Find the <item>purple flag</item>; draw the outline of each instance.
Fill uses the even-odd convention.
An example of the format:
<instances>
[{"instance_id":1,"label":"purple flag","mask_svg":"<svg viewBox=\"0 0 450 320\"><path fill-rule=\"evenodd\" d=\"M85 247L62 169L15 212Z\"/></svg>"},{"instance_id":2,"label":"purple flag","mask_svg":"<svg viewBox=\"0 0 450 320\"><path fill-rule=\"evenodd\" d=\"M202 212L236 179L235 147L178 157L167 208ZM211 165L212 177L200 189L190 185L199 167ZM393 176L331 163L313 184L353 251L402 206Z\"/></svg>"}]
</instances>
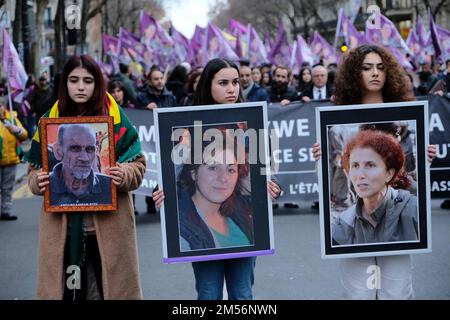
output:
<instances>
[{"instance_id":1,"label":"purple flag","mask_svg":"<svg viewBox=\"0 0 450 320\"><path fill-rule=\"evenodd\" d=\"M406 43L411 53L411 56L416 64L421 64L426 62L430 62L431 56L427 54L427 52L424 47L423 47L419 37L416 31L418 29L414 28L411 28L407 38Z\"/></svg>"},{"instance_id":2,"label":"purple flag","mask_svg":"<svg viewBox=\"0 0 450 320\"><path fill-rule=\"evenodd\" d=\"M338 57L335 48L330 44L320 35L318 31L314 31L310 45L310 47L314 56L314 63L318 63L322 59L324 64L327 65L331 63L338 63Z\"/></svg>"},{"instance_id":3,"label":"purple flag","mask_svg":"<svg viewBox=\"0 0 450 320\"><path fill-rule=\"evenodd\" d=\"M417 19L415 27L416 34L418 38L418 40L423 49L426 51L425 54L430 55L434 55L434 49L431 37L431 35L430 31L426 31L424 25L423 20L421 16L418 16Z\"/></svg>"},{"instance_id":4,"label":"purple flag","mask_svg":"<svg viewBox=\"0 0 450 320\"><path fill-rule=\"evenodd\" d=\"M206 28L206 32L204 41L202 50L203 49L205 54L203 57L203 66L210 60L216 58L225 58L234 61L240 60L236 54L231 46L221 31L215 26L209 22Z\"/></svg>"},{"instance_id":5,"label":"purple flag","mask_svg":"<svg viewBox=\"0 0 450 320\"><path fill-rule=\"evenodd\" d=\"M104 52L109 58L110 61L112 66L112 73L114 74L119 72L119 58L118 60L119 52L119 39L115 37L105 34L103 36L103 48Z\"/></svg>"},{"instance_id":6,"label":"purple flag","mask_svg":"<svg viewBox=\"0 0 450 320\"><path fill-rule=\"evenodd\" d=\"M4 27L3 29L3 69L7 77L9 85L11 91L10 94L14 101L21 103L23 98L23 94L21 94L25 89L26 83L28 79L28 75L25 71L24 67L20 60L17 52L10 38L8 33Z\"/></svg>"},{"instance_id":7,"label":"purple flag","mask_svg":"<svg viewBox=\"0 0 450 320\"><path fill-rule=\"evenodd\" d=\"M246 26L232 18L230 20L230 32L234 35L236 36L239 35L247 34L248 31L247 26Z\"/></svg>"},{"instance_id":8,"label":"purple flag","mask_svg":"<svg viewBox=\"0 0 450 320\"><path fill-rule=\"evenodd\" d=\"M248 28L249 32L247 46L248 50L247 51L247 57L249 61L251 66L256 66L269 61L267 51L264 45L255 29L249 24Z\"/></svg>"},{"instance_id":9,"label":"purple flag","mask_svg":"<svg viewBox=\"0 0 450 320\"><path fill-rule=\"evenodd\" d=\"M289 67L291 60L291 48L288 42L287 35L284 27L281 21L280 23L277 35L276 41L271 50L268 56L269 61L275 65L283 65Z\"/></svg>"},{"instance_id":10,"label":"purple flag","mask_svg":"<svg viewBox=\"0 0 450 320\"><path fill-rule=\"evenodd\" d=\"M269 32L266 32L264 36L264 45L267 53L270 53L272 49L273 43L274 45L273 40L270 36Z\"/></svg>"},{"instance_id":11,"label":"purple flag","mask_svg":"<svg viewBox=\"0 0 450 320\"><path fill-rule=\"evenodd\" d=\"M152 62L156 62L158 64L162 67L167 67L170 53L173 49L173 42L170 36L154 18L143 11L141 11L140 17L140 21L141 41L147 48L149 52L148 57Z\"/></svg>"},{"instance_id":12,"label":"purple flag","mask_svg":"<svg viewBox=\"0 0 450 320\"><path fill-rule=\"evenodd\" d=\"M203 61L207 60L207 57L205 57L205 53L203 51L203 44L205 40L206 30L206 28L203 28L197 25L196 26L196 27L193 35L190 41L190 46L194 53L194 60L193 62L195 66L198 66L203 65Z\"/></svg>"},{"instance_id":13,"label":"purple flag","mask_svg":"<svg viewBox=\"0 0 450 320\"><path fill-rule=\"evenodd\" d=\"M345 38L345 42L347 47L351 49L363 44L367 43L365 36L356 29L353 24L350 20L344 13L342 7L339 12L338 22L336 30L335 40L335 44L337 44L337 39L341 36Z\"/></svg>"},{"instance_id":14,"label":"purple flag","mask_svg":"<svg viewBox=\"0 0 450 320\"><path fill-rule=\"evenodd\" d=\"M150 64L151 65L152 61L149 61L145 58L150 58L146 54L146 48L139 40L136 36L124 28L120 28L119 35L119 51L127 61L128 57L122 52L128 53L128 56L134 61L144 64Z\"/></svg>"},{"instance_id":15,"label":"purple flag","mask_svg":"<svg viewBox=\"0 0 450 320\"><path fill-rule=\"evenodd\" d=\"M385 47L386 49L391 51L391 52L403 68L409 70L414 70L414 68L403 53L395 47Z\"/></svg>"},{"instance_id":16,"label":"purple flag","mask_svg":"<svg viewBox=\"0 0 450 320\"><path fill-rule=\"evenodd\" d=\"M294 43L292 51L292 55L290 63L290 68L294 74L298 74L304 62L308 62L310 65L314 65L314 59L313 54L311 50L306 42L301 35L297 35L297 39Z\"/></svg>"},{"instance_id":17,"label":"purple flag","mask_svg":"<svg viewBox=\"0 0 450 320\"><path fill-rule=\"evenodd\" d=\"M379 26L375 26L367 20L366 25L366 38L368 42L381 45L385 47L392 47L396 48L401 52L405 54L410 52L408 47L398 31L396 27L393 22L379 12L374 13L376 16L375 21L379 21L380 25Z\"/></svg>"},{"instance_id":18,"label":"purple flag","mask_svg":"<svg viewBox=\"0 0 450 320\"><path fill-rule=\"evenodd\" d=\"M174 66L183 62L187 62L192 63L194 59L194 53L188 40L183 34L176 30L172 24L171 31L172 38L174 45L174 49L171 54L170 59L170 63Z\"/></svg>"},{"instance_id":19,"label":"purple flag","mask_svg":"<svg viewBox=\"0 0 450 320\"><path fill-rule=\"evenodd\" d=\"M450 31L435 24L429 7L428 11L430 23L430 29L432 42L434 47L436 60L440 63L450 59Z\"/></svg>"}]
</instances>

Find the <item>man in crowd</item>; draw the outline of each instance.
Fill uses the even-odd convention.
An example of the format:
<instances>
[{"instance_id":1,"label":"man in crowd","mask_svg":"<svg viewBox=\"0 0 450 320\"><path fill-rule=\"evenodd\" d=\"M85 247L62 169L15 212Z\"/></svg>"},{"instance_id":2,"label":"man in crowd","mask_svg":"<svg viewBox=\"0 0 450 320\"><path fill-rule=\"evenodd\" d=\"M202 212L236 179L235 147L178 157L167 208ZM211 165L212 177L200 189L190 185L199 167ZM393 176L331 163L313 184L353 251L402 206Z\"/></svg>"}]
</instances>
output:
<instances>
[{"instance_id":1,"label":"man in crowd","mask_svg":"<svg viewBox=\"0 0 450 320\"><path fill-rule=\"evenodd\" d=\"M291 102L299 100L299 96L296 90L288 85L291 75L291 71L287 67L281 66L277 66L274 72L273 78L272 85L268 91L269 97L270 102L280 103L283 107Z\"/></svg>"},{"instance_id":2,"label":"man in crowd","mask_svg":"<svg viewBox=\"0 0 450 320\"><path fill-rule=\"evenodd\" d=\"M315 65L312 70L312 80L313 86L304 91L301 98L304 102L308 102L311 100L317 100L330 99L332 93L331 90L331 86L327 83L328 77L328 73L326 68L322 65Z\"/></svg>"},{"instance_id":3,"label":"man in crowd","mask_svg":"<svg viewBox=\"0 0 450 320\"><path fill-rule=\"evenodd\" d=\"M268 101L268 95L266 90L255 83L252 79L252 75L251 68L247 65L241 63L240 70L240 83L242 88L242 92L244 97L246 101L250 102L263 101Z\"/></svg>"},{"instance_id":4,"label":"man in crowd","mask_svg":"<svg viewBox=\"0 0 450 320\"><path fill-rule=\"evenodd\" d=\"M176 97L165 87L164 78L164 74L158 67L154 66L150 71L147 83L137 97L137 107L142 108L146 108L152 110L156 108L175 107L177 106Z\"/></svg>"}]
</instances>

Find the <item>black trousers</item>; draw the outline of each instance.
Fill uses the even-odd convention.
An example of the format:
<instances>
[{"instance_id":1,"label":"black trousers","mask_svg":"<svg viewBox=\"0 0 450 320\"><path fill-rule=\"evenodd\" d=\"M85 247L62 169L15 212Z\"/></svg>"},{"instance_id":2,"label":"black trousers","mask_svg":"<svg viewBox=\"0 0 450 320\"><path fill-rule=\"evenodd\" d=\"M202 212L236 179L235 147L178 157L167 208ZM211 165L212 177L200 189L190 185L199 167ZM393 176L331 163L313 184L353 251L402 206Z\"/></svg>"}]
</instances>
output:
<instances>
[{"instance_id":1,"label":"black trousers","mask_svg":"<svg viewBox=\"0 0 450 320\"><path fill-rule=\"evenodd\" d=\"M95 276L95 280L99 291L100 297L103 301L102 274L101 259L97 241L96 235L88 235L86 241L86 246L85 261L81 269L81 274L80 281L81 287L80 289L69 289L67 282L68 278L74 274L73 272L67 274L67 269L70 264L70 236L66 240L64 256L64 265L65 281L64 300L69 301L83 301L87 300L88 291L87 270L88 264L91 265ZM75 300L74 297L74 290L75 290Z\"/></svg>"}]
</instances>

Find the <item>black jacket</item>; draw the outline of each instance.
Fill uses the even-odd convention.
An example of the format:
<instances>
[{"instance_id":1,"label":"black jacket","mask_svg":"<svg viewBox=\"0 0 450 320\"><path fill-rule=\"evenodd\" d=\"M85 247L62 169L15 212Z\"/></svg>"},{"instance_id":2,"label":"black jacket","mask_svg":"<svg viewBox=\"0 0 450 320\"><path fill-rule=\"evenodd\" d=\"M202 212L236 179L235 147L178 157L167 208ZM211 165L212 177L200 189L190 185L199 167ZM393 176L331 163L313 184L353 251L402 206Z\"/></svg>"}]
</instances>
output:
<instances>
[{"instance_id":1,"label":"black jacket","mask_svg":"<svg viewBox=\"0 0 450 320\"><path fill-rule=\"evenodd\" d=\"M137 102L136 107L138 108L145 109L149 103L155 102L158 107L159 108L172 107L176 107L177 105L176 99L174 95L164 87L163 92L159 95L157 95L153 87L149 85L145 85L145 87L140 92L137 97Z\"/></svg>"},{"instance_id":2,"label":"black jacket","mask_svg":"<svg viewBox=\"0 0 450 320\"><path fill-rule=\"evenodd\" d=\"M295 88L288 86L281 89L278 88L274 86L272 86L268 89L268 93L270 102L275 103L281 102L281 101L286 99L292 102L292 101L296 101L300 99L300 97L295 89Z\"/></svg>"},{"instance_id":3,"label":"black jacket","mask_svg":"<svg viewBox=\"0 0 450 320\"><path fill-rule=\"evenodd\" d=\"M309 86L302 92L301 97L302 98L306 96L310 98L310 99L314 99L314 93L313 95L314 86ZM332 94L332 90L331 86L327 84L326 87L326 97L324 97L320 100L330 99Z\"/></svg>"}]
</instances>

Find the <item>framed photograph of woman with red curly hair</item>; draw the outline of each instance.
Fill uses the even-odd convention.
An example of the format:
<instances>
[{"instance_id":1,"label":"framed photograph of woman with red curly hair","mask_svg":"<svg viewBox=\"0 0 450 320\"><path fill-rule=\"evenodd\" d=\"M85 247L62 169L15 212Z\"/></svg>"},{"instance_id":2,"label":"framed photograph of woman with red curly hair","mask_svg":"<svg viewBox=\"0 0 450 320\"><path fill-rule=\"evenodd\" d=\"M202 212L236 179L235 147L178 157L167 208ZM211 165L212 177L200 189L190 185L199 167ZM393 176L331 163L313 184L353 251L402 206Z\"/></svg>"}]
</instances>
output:
<instances>
[{"instance_id":1,"label":"framed photograph of woman with red curly hair","mask_svg":"<svg viewBox=\"0 0 450 320\"><path fill-rule=\"evenodd\" d=\"M332 107L320 107L316 109L317 135L321 145L322 156L319 162L321 249L323 258L354 257L362 257L431 252L430 191L429 163L427 159L428 135L428 101L415 101L413 102L357 105Z\"/></svg>"}]
</instances>

